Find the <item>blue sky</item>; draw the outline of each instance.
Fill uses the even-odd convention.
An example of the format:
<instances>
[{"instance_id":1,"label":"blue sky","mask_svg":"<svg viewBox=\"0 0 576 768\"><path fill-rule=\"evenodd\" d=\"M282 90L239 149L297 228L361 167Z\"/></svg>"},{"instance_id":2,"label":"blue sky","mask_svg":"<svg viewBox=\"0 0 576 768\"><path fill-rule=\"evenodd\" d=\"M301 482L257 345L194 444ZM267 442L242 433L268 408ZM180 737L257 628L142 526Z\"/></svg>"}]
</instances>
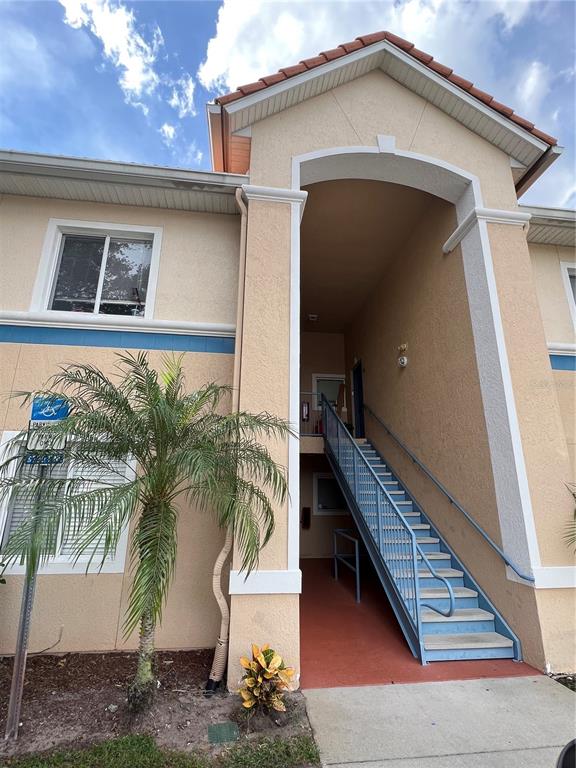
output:
<instances>
[{"instance_id":1,"label":"blue sky","mask_svg":"<svg viewBox=\"0 0 576 768\"><path fill-rule=\"evenodd\" d=\"M262 0L227 0L223 2L96 0L49 0L0 2L0 146L10 149L208 169L210 164L204 104L219 94L361 34L385 28L408 39L557 138L566 150L553 167L523 198L523 202L562 206L576 206L575 157L575 4L570 0L537 1L525 0L419 0L328 2L266 2Z\"/></svg>"}]
</instances>

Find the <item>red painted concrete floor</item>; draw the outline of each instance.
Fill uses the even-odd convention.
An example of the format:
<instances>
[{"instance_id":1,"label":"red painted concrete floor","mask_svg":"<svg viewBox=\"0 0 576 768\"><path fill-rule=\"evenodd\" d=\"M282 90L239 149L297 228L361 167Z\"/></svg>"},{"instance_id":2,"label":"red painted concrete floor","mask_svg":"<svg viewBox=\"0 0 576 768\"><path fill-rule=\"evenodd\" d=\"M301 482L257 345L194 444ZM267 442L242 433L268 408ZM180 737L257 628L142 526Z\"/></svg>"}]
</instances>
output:
<instances>
[{"instance_id":1,"label":"red painted concrete floor","mask_svg":"<svg viewBox=\"0 0 576 768\"><path fill-rule=\"evenodd\" d=\"M362 577L362 600L360 604L355 603L354 576L344 565L340 569L340 581L332 579L332 559L308 559L302 561L303 587L300 604L301 638L301 684L303 688L313 688L441 681L533 675L540 673L529 665L508 660L436 662L423 666L412 656L381 586L369 563L364 566Z\"/></svg>"}]
</instances>

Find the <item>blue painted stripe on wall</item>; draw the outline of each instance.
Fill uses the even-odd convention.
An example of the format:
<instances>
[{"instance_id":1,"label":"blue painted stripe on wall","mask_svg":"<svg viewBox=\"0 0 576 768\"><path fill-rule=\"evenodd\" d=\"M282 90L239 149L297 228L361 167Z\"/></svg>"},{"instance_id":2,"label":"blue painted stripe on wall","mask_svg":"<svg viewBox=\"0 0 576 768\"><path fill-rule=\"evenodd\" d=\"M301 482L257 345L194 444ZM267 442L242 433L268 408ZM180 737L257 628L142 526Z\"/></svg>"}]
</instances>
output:
<instances>
[{"instance_id":1,"label":"blue painted stripe on wall","mask_svg":"<svg viewBox=\"0 0 576 768\"><path fill-rule=\"evenodd\" d=\"M576 355L555 355L553 353L550 357L551 365L554 370L576 371Z\"/></svg>"},{"instance_id":2,"label":"blue painted stripe on wall","mask_svg":"<svg viewBox=\"0 0 576 768\"><path fill-rule=\"evenodd\" d=\"M234 354L235 341L234 337L221 337L215 336L123 331L96 329L41 327L13 325L0 325L0 342L61 345L92 347L108 347L129 349L136 349L186 351L229 354Z\"/></svg>"}]
</instances>

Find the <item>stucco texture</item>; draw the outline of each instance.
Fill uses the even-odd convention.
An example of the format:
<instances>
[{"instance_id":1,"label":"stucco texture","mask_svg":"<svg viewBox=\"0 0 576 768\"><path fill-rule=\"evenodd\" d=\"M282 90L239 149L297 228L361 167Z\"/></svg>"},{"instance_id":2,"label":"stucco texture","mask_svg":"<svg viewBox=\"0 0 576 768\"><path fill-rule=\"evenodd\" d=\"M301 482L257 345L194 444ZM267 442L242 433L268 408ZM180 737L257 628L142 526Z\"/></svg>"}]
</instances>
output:
<instances>
[{"instance_id":1,"label":"stucco texture","mask_svg":"<svg viewBox=\"0 0 576 768\"><path fill-rule=\"evenodd\" d=\"M569 309L567 292L562 277L561 262L572 263L576 266L576 252L574 248L543 244L529 243L528 247L533 272L536 291L547 343L557 343L576 344L576 331Z\"/></svg>"},{"instance_id":2,"label":"stucco texture","mask_svg":"<svg viewBox=\"0 0 576 768\"><path fill-rule=\"evenodd\" d=\"M0 266L2 273L0 288L0 310L29 311L47 227L50 218L138 225L149 227L162 227L162 244L154 314L154 319L234 324L236 319L236 304L240 221L238 216L200 213L14 196L3 196L0 201Z\"/></svg>"},{"instance_id":3,"label":"stucco texture","mask_svg":"<svg viewBox=\"0 0 576 768\"><path fill-rule=\"evenodd\" d=\"M576 251L572 248L550 245L529 243L529 251L537 297L547 344L576 344L576 331L569 308L567 292L562 273L562 263L576 263ZM552 376L565 435L571 470L570 481L576 481L576 379L572 371L552 370Z\"/></svg>"},{"instance_id":4,"label":"stucco texture","mask_svg":"<svg viewBox=\"0 0 576 768\"><path fill-rule=\"evenodd\" d=\"M123 573L85 575L81 569L76 573L39 575L29 650L35 652L51 646L63 634L52 652L93 651L134 648L138 637L123 638L122 626L130 583L128 558ZM219 612L211 591L211 571L224 536L209 515L182 502L178 532L179 551L174 579L157 637L159 648L186 648L209 647L215 643L219 622ZM37 388L62 364L69 362L90 362L111 374L117 349L5 344L0 346L0 387L3 393ZM191 390L211 381L229 385L232 377L233 355L189 353L183 357L188 386ZM0 588L0 654L14 652L23 577L7 574L7 583ZM1 430L15 430L24 427L28 417L27 410L20 408L17 399L3 404ZM162 352L150 352L151 365L160 365Z\"/></svg>"},{"instance_id":5,"label":"stucco texture","mask_svg":"<svg viewBox=\"0 0 576 768\"><path fill-rule=\"evenodd\" d=\"M362 361L365 401L436 475L492 538L502 543L489 449L470 318L462 259L459 249L446 256L441 247L456 225L453 207L436 198L429 203L428 211L385 269L379 283L346 334L347 371L358 360ZM544 657L534 590L509 581L499 558L373 419L367 416L367 434L403 480L440 531L521 638L526 661L542 667ZM407 344L408 367L402 369L397 365L398 345Z\"/></svg>"},{"instance_id":6,"label":"stucco texture","mask_svg":"<svg viewBox=\"0 0 576 768\"><path fill-rule=\"evenodd\" d=\"M307 506L311 509L310 527L306 529L301 526L300 537L300 558L324 558L333 556L333 532L335 528L355 528L350 514L338 515L315 515L313 505L313 479L314 473L322 473L331 474L331 470L325 455L302 455L300 469L300 510ZM339 540L339 550L347 552L349 548L344 540Z\"/></svg>"},{"instance_id":7,"label":"stucco texture","mask_svg":"<svg viewBox=\"0 0 576 768\"><path fill-rule=\"evenodd\" d=\"M251 183L282 187L291 187L291 159L295 156L320 149L343 146L376 146L378 134L395 136L397 149L408 150L441 159L477 175L480 180L485 204L497 208L515 208L517 204L508 156L425 100L380 71L374 71L366 75L265 119L252 126L251 159L250 169Z\"/></svg>"},{"instance_id":8,"label":"stucco texture","mask_svg":"<svg viewBox=\"0 0 576 768\"><path fill-rule=\"evenodd\" d=\"M572 515L573 505L565 486L571 474L568 451L553 374L548 354L528 249L523 232L518 228L492 224L488 228L518 417L542 565L547 566L574 565L574 559L562 539L562 528Z\"/></svg>"}]
</instances>

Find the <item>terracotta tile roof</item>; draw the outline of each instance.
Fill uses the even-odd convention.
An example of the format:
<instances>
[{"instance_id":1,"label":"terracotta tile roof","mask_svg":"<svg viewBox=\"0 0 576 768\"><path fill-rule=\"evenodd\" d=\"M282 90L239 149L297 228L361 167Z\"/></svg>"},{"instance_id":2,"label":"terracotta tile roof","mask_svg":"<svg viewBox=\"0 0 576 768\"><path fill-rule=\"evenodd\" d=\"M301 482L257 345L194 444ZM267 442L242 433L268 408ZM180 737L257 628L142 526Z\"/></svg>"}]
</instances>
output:
<instances>
[{"instance_id":1,"label":"terracotta tile roof","mask_svg":"<svg viewBox=\"0 0 576 768\"><path fill-rule=\"evenodd\" d=\"M557 144L557 140L536 128L533 123L515 114L513 109L495 100L493 96L475 87L473 83L455 74L452 69L434 60L432 56L418 49L411 43L389 32L383 31L358 37L353 41L341 44L336 48L321 52L318 56L303 60L296 65L280 69L278 73L262 77L256 82L238 87L235 91L217 98L216 103L223 106L258 91L356 51L385 40L407 53L447 80L515 123L536 137L553 146Z\"/></svg>"}]
</instances>

